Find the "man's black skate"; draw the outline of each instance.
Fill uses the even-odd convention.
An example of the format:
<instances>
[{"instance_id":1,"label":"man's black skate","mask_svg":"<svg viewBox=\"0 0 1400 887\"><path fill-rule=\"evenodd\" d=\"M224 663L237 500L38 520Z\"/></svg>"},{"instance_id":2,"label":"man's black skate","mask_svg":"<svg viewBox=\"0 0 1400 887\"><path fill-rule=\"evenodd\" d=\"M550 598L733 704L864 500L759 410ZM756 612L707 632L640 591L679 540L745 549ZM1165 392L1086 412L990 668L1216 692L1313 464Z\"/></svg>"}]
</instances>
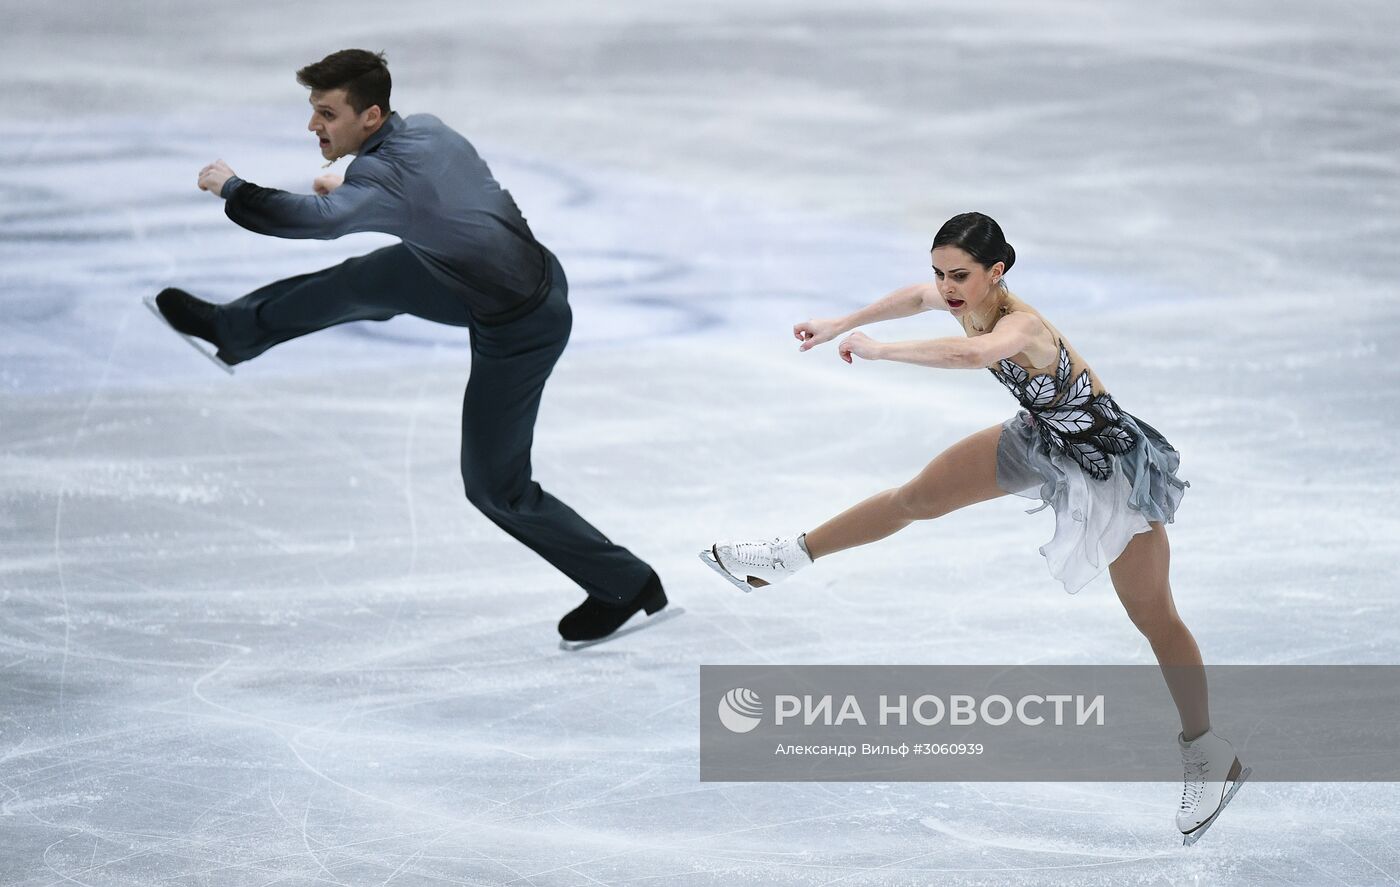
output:
<instances>
[{"instance_id":1,"label":"man's black skate","mask_svg":"<svg viewBox=\"0 0 1400 887\"><path fill-rule=\"evenodd\" d=\"M227 372L232 373L232 367L218 356L217 351L221 346L217 336L216 327L217 306L199 299L179 288L168 288L163 290L153 299L148 297L144 299L145 304L193 347ZM213 346L214 350L204 347L203 342Z\"/></svg>"},{"instance_id":2,"label":"man's black skate","mask_svg":"<svg viewBox=\"0 0 1400 887\"><path fill-rule=\"evenodd\" d=\"M218 347L215 323L217 306L199 299L187 292L177 288L166 288L157 295L156 304L161 314L175 330L186 335L195 336Z\"/></svg>"},{"instance_id":3,"label":"man's black skate","mask_svg":"<svg viewBox=\"0 0 1400 887\"><path fill-rule=\"evenodd\" d=\"M655 614L667 606L668 601L660 580L653 571L646 585L632 601L616 605L605 603L592 596L562 618L558 626L559 633L566 642L585 642L596 641L613 634L630 618L639 611L644 610L647 615Z\"/></svg>"}]
</instances>

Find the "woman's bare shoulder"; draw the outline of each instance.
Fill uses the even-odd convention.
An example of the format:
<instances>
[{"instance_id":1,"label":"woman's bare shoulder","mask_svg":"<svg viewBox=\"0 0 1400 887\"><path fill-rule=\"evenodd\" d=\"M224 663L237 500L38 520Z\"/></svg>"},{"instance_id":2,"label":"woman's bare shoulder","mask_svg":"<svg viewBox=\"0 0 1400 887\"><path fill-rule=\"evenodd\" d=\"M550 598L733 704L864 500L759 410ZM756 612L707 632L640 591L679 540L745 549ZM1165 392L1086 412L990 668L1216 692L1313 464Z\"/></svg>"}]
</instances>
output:
<instances>
[{"instance_id":1,"label":"woman's bare shoulder","mask_svg":"<svg viewBox=\"0 0 1400 887\"><path fill-rule=\"evenodd\" d=\"M1007 293L1002 299L998 312L997 322L1006 317L1017 316L1021 323L1029 321L1042 328L1049 333L1051 329L1050 324L1038 310L1021 298L1011 293Z\"/></svg>"},{"instance_id":2,"label":"woman's bare shoulder","mask_svg":"<svg viewBox=\"0 0 1400 887\"><path fill-rule=\"evenodd\" d=\"M1033 344L1027 347L1021 354L1032 367L1042 367L1051 363L1056 359L1058 351L1058 336L1055 330L1039 311L1023 299L1009 292L1003 299L1000 311L1002 317L1019 315L1022 323L1030 322L1027 326L1030 332L1033 328L1036 332Z\"/></svg>"}]
</instances>

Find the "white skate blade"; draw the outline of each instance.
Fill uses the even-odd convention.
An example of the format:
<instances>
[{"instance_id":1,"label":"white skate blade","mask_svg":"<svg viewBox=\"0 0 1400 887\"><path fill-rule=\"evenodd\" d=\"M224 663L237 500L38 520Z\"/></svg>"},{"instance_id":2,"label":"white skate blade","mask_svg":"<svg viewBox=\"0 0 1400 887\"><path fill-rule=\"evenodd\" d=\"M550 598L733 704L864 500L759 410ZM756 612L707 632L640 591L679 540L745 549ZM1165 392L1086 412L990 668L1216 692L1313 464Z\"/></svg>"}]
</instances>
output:
<instances>
[{"instance_id":1,"label":"white skate blade","mask_svg":"<svg viewBox=\"0 0 1400 887\"><path fill-rule=\"evenodd\" d=\"M623 627L602 638L584 641L569 641L560 639L560 649L567 651L577 651L616 640L627 635L635 633L678 617L686 613L683 608L668 606L662 610L651 616L646 617L644 621L629 625L625 622Z\"/></svg>"},{"instance_id":2,"label":"white skate blade","mask_svg":"<svg viewBox=\"0 0 1400 887\"><path fill-rule=\"evenodd\" d=\"M1244 767L1228 792L1224 797L1219 807L1211 817L1190 833L1183 836L1183 846L1192 846L1203 836L1225 809L1243 784L1252 772L1252 768Z\"/></svg>"},{"instance_id":3,"label":"white skate blade","mask_svg":"<svg viewBox=\"0 0 1400 887\"><path fill-rule=\"evenodd\" d=\"M711 549L706 549L699 552L699 558L732 584L746 593L752 592L755 587L731 574L721 565Z\"/></svg>"},{"instance_id":4,"label":"white skate blade","mask_svg":"<svg viewBox=\"0 0 1400 887\"><path fill-rule=\"evenodd\" d=\"M217 357L216 353L208 349L203 341L188 335L174 328L160 311L153 297L143 297L143 302L148 308L160 321L213 363L230 375L234 375L234 369L229 365Z\"/></svg>"}]
</instances>

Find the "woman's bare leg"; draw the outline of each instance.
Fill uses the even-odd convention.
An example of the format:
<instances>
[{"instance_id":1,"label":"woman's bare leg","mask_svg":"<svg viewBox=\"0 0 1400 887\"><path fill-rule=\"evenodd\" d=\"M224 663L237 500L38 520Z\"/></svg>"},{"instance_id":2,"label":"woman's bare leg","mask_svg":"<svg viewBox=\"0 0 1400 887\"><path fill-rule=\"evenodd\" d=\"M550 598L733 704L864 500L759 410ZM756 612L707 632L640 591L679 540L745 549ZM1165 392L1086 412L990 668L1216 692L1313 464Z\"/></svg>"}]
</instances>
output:
<instances>
[{"instance_id":1,"label":"woman's bare leg","mask_svg":"<svg viewBox=\"0 0 1400 887\"><path fill-rule=\"evenodd\" d=\"M1161 522L1151 522L1151 531L1135 535L1123 552L1110 566L1109 571L1114 587L1129 617L1151 644L1179 713L1185 738L1190 741L1210 729L1207 682L1200 653L1192 635L1180 618L1175 607L1169 583L1170 550L1166 530Z\"/></svg>"},{"instance_id":2,"label":"woman's bare leg","mask_svg":"<svg viewBox=\"0 0 1400 887\"><path fill-rule=\"evenodd\" d=\"M953 445L938 456L917 476L904 485L881 492L854 506L806 534L805 546L813 559L885 538L915 521L935 518L972 504L1006 495L996 484L997 445L1003 428L998 425L975 433Z\"/></svg>"}]
</instances>

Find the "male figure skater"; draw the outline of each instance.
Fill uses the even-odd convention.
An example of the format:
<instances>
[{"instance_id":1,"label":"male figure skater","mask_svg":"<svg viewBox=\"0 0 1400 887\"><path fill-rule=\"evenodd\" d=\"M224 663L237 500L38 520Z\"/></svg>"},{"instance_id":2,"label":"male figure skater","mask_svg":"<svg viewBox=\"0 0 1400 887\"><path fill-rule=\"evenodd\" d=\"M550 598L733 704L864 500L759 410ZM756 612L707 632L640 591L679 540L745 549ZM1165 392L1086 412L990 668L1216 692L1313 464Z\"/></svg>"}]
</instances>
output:
<instances>
[{"instance_id":1,"label":"male figure skater","mask_svg":"<svg viewBox=\"0 0 1400 887\"><path fill-rule=\"evenodd\" d=\"M570 335L571 318L565 274L556 257L536 240L510 194L500 187L470 143L431 114L402 117L389 109L391 79L383 54L348 48L296 72L299 83L309 88L313 113L309 124L327 161L355 154L344 176L320 175L307 196L261 187L240 178L220 159L199 172L198 187L224 199L227 217L251 231L278 237L332 239L351 232L376 231L398 236L403 241L321 271L274 282L228 304L214 305L173 287L160 292L154 305L176 332L213 344L219 361L231 365L254 358L276 344L343 322L387 319L402 313L469 329L473 361L464 399L461 466L467 498L487 517L581 586L589 597L560 621L559 632L566 641L592 641L610 635L640 609L652 615L668 604L662 583L649 565L609 539L532 480L530 450L542 390Z\"/></svg>"}]
</instances>

